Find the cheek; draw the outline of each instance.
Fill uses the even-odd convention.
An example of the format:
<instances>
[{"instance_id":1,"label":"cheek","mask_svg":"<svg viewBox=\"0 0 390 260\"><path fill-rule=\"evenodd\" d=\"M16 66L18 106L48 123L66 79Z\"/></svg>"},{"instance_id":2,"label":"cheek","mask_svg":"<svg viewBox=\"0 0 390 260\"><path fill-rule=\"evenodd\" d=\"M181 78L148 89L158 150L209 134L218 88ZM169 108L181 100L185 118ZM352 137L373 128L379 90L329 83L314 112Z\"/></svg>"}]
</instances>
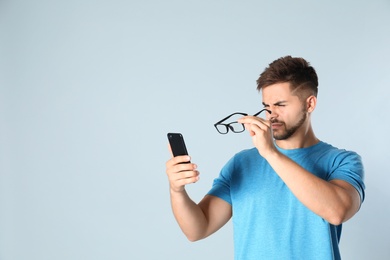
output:
<instances>
[{"instance_id":1,"label":"cheek","mask_svg":"<svg viewBox=\"0 0 390 260\"><path fill-rule=\"evenodd\" d=\"M274 108L272 115L273 116L277 118L279 120L284 121L287 117L288 119L288 114L286 110L285 111L284 107L276 107L278 108ZM268 115L269 120L271 117L271 115Z\"/></svg>"},{"instance_id":2,"label":"cheek","mask_svg":"<svg viewBox=\"0 0 390 260\"><path fill-rule=\"evenodd\" d=\"M284 110L285 111L280 111L280 112L277 119L282 122L287 126L288 126L295 123L293 122L298 118L297 114L294 114L294 113L290 111Z\"/></svg>"},{"instance_id":3,"label":"cheek","mask_svg":"<svg viewBox=\"0 0 390 260\"><path fill-rule=\"evenodd\" d=\"M286 115L285 115L284 119L288 124L293 125L300 121L302 121L301 120L303 116L302 110L297 110L293 112Z\"/></svg>"}]
</instances>

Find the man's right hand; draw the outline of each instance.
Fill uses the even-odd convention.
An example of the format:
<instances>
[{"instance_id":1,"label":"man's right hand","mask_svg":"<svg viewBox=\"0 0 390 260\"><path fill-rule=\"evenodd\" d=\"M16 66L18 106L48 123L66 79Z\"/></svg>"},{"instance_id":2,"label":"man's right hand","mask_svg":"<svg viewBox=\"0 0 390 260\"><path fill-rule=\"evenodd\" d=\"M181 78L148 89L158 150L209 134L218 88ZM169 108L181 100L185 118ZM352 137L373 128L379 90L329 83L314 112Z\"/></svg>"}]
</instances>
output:
<instances>
[{"instance_id":1,"label":"man's right hand","mask_svg":"<svg viewBox=\"0 0 390 260\"><path fill-rule=\"evenodd\" d=\"M190 161L190 157L186 155L182 156L177 156L172 158L166 162L166 173L168 177L171 191L176 192L180 192L184 191L185 185L197 182L199 179L199 172L195 169L197 169L197 165L193 163L185 163Z\"/></svg>"},{"instance_id":2,"label":"man's right hand","mask_svg":"<svg viewBox=\"0 0 390 260\"><path fill-rule=\"evenodd\" d=\"M185 185L199 181L199 173L197 170L197 165L190 162L190 157L186 155L173 157L166 162L166 173L168 177L170 186L170 193L172 209L175 217L181 229L190 241L194 241L205 238L216 231L226 223L232 217L232 208L230 204L218 197L207 195L197 204L193 201L190 198L185 190Z\"/></svg>"}]
</instances>

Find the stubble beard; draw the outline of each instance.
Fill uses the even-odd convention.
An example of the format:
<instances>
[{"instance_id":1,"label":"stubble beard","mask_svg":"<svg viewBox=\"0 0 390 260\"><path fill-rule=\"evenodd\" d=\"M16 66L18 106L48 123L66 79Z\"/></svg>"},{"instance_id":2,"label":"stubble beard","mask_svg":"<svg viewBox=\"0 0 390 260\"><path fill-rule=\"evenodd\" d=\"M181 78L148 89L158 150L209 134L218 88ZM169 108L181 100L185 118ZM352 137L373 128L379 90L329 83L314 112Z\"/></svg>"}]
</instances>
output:
<instances>
[{"instance_id":1,"label":"stubble beard","mask_svg":"<svg viewBox=\"0 0 390 260\"><path fill-rule=\"evenodd\" d=\"M283 130L280 134L273 132L273 136L275 140L285 140L291 137L304 123L307 117L307 115L306 111L302 111L302 115L299 121L294 125L288 128L284 122L282 121L274 120L272 121L271 119L271 123L282 123L284 126L284 132Z\"/></svg>"}]
</instances>

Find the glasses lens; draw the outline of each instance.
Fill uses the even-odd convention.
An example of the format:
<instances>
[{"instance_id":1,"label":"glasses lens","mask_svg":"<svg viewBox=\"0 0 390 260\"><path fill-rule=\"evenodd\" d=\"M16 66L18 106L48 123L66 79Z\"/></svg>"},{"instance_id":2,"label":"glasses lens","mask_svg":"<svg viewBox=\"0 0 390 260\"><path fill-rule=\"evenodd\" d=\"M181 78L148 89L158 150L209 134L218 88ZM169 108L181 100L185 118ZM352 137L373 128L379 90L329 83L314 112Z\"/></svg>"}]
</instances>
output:
<instances>
[{"instance_id":1,"label":"glasses lens","mask_svg":"<svg viewBox=\"0 0 390 260\"><path fill-rule=\"evenodd\" d=\"M222 134L226 134L228 132L228 128L227 126L222 124L217 124L219 125L215 125L216 128L218 132Z\"/></svg>"},{"instance_id":2,"label":"glasses lens","mask_svg":"<svg viewBox=\"0 0 390 260\"><path fill-rule=\"evenodd\" d=\"M236 133L239 133L244 131L245 129L244 125L240 123L236 122L233 122L229 124L229 126L230 130L231 130Z\"/></svg>"}]
</instances>

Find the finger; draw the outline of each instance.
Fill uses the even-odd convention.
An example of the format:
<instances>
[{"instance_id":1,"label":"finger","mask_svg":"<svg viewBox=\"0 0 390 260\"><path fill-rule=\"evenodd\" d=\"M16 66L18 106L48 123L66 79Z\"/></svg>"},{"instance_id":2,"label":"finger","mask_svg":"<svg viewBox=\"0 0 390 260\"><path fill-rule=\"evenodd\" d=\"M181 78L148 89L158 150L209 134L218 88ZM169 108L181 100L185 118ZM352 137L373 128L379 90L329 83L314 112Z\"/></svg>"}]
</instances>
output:
<instances>
[{"instance_id":1,"label":"finger","mask_svg":"<svg viewBox=\"0 0 390 260\"><path fill-rule=\"evenodd\" d=\"M200 179L199 176L199 172L197 171L188 171L184 172L175 173L168 175L170 184L170 186L176 190L182 189L185 185L195 183Z\"/></svg>"},{"instance_id":2,"label":"finger","mask_svg":"<svg viewBox=\"0 0 390 260\"><path fill-rule=\"evenodd\" d=\"M174 178L176 181L180 180L191 179L195 178L199 176L199 172L197 171L184 171L177 173Z\"/></svg>"},{"instance_id":3,"label":"finger","mask_svg":"<svg viewBox=\"0 0 390 260\"><path fill-rule=\"evenodd\" d=\"M167 161L166 170L167 175L171 176L178 176L178 174L183 172L190 171L188 172L194 171L197 167L197 165L191 163L179 164L181 163L177 164L169 165ZM174 177L176 178L178 177Z\"/></svg>"},{"instance_id":4,"label":"finger","mask_svg":"<svg viewBox=\"0 0 390 260\"><path fill-rule=\"evenodd\" d=\"M270 127L270 122L260 118L246 117L238 120L239 123L246 124L255 124L259 126L259 127L264 126L266 127Z\"/></svg>"},{"instance_id":5,"label":"finger","mask_svg":"<svg viewBox=\"0 0 390 260\"><path fill-rule=\"evenodd\" d=\"M191 158L191 157L187 155L182 155L184 156L179 156L173 157L166 162L166 164L167 168L177 164L190 162Z\"/></svg>"},{"instance_id":6,"label":"finger","mask_svg":"<svg viewBox=\"0 0 390 260\"><path fill-rule=\"evenodd\" d=\"M259 126L260 128L263 125L267 127L270 127L270 122L267 120L262 119L262 118L250 116L246 116L236 120L240 123L245 124L255 124Z\"/></svg>"},{"instance_id":7,"label":"finger","mask_svg":"<svg viewBox=\"0 0 390 260\"><path fill-rule=\"evenodd\" d=\"M172 167L174 170L174 172L180 172L189 171L193 171L198 167L194 164L190 163L180 163L178 164L177 164Z\"/></svg>"},{"instance_id":8,"label":"finger","mask_svg":"<svg viewBox=\"0 0 390 260\"><path fill-rule=\"evenodd\" d=\"M197 182L198 180L199 182L199 177L195 177L195 178L184 179L177 181L176 185L175 186L177 185L177 187L183 187L189 184L192 184Z\"/></svg>"},{"instance_id":9,"label":"finger","mask_svg":"<svg viewBox=\"0 0 390 260\"><path fill-rule=\"evenodd\" d=\"M254 136L256 133L257 132L261 130L263 131L267 131L269 128L269 127L261 122L255 121L250 121L253 123L246 123L244 124L245 128L250 134L250 136Z\"/></svg>"},{"instance_id":10,"label":"finger","mask_svg":"<svg viewBox=\"0 0 390 260\"><path fill-rule=\"evenodd\" d=\"M249 124L249 129L251 137L252 136L258 135L262 132L264 132L264 129L260 127L256 124Z\"/></svg>"},{"instance_id":11,"label":"finger","mask_svg":"<svg viewBox=\"0 0 390 260\"><path fill-rule=\"evenodd\" d=\"M244 124L246 130L249 132L250 136L254 136L255 134L255 132L251 130L251 124Z\"/></svg>"},{"instance_id":12,"label":"finger","mask_svg":"<svg viewBox=\"0 0 390 260\"><path fill-rule=\"evenodd\" d=\"M193 183L197 182L200 178L199 176L199 172L195 171L191 171L193 172L183 172L183 174L178 175L182 178L178 178L174 180L175 185L178 186L182 186Z\"/></svg>"},{"instance_id":13,"label":"finger","mask_svg":"<svg viewBox=\"0 0 390 260\"><path fill-rule=\"evenodd\" d=\"M258 136L268 136L271 131L272 131L270 127L264 128L259 127L257 124L248 124L248 126L246 126L247 129L250 134L251 137Z\"/></svg>"}]
</instances>

